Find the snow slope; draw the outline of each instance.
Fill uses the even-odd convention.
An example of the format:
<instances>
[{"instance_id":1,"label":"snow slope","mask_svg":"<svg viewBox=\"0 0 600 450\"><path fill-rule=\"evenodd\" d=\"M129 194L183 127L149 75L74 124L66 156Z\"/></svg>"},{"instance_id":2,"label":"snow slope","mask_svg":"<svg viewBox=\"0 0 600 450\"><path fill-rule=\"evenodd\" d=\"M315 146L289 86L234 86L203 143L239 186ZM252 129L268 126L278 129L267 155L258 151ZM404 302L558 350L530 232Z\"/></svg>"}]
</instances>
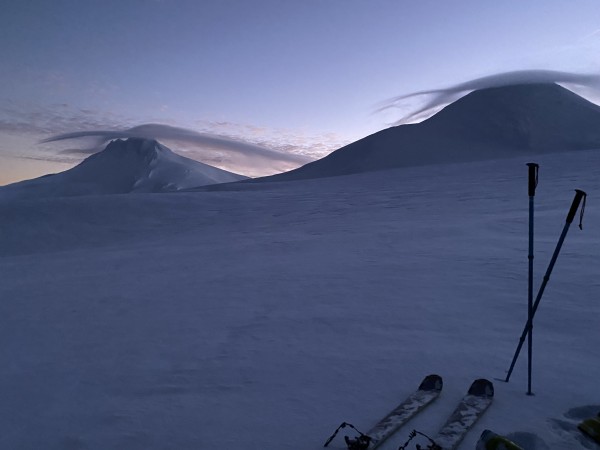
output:
<instances>
[{"instance_id":1,"label":"snow slope","mask_svg":"<svg viewBox=\"0 0 600 450\"><path fill-rule=\"evenodd\" d=\"M267 178L267 180L290 180L339 175L391 168L464 161L474 161L526 155L530 156L558 151L600 148L600 107L555 84L524 84L477 90L463 97L422 123L389 128L348 145L319 160L292 171Z\"/></svg>"},{"instance_id":2,"label":"snow slope","mask_svg":"<svg viewBox=\"0 0 600 450\"><path fill-rule=\"evenodd\" d=\"M317 450L343 419L364 430L396 406L430 372L444 376L444 389L438 401L386 443L382 450L395 450L414 428L433 435L475 377L504 377L526 318L527 280L527 159L523 157L495 161L407 168L288 183L230 184L225 191L0 200L0 362L0 447L8 449L104 450L239 449ZM526 365L523 353L509 384L495 381L496 401L459 448L471 450L483 428L511 435L530 450L595 449L573 431L576 419L600 411L599 301L600 214L595 205L600 193L600 151L545 154L533 160L541 164L536 201L535 287L539 285L564 223L576 187L589 193L583 232L574 225L568 235L535 319L533 397L526 396ZM332 443L334 450L344 447L341 437Z\"/></svg>"},{"instance_id":3,"label":"snow slope","mask_svg":"<svg viewBox=\"0 0 600 450\"><path fill-rule=\"evenodd\" d=\"M0 187L0 195L21 198L91 195L139 192L165 192L205 185L243 180L247 177L222 170L176 154L166 147L154 140L137 138L130 138L126 140L115 140L109 143L104 150L89 157L77 166L64 172Z\"/></svg>"}]
</instances>

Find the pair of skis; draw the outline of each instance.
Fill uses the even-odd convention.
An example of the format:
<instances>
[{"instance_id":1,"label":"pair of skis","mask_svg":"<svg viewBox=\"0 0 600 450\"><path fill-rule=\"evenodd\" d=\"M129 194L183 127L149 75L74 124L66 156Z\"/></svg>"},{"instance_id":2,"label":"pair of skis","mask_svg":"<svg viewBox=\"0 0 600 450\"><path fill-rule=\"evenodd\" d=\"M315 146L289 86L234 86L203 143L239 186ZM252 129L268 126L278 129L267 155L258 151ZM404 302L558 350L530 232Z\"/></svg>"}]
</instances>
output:
<instances>
[{"instance_id":1,"label":"pair of skis","mask_svg":"<svg viewBox=\"0 0 600 450\"><path fill-rule=\"evenodd\" d=\"M438 375L429 375L423 379L417 390L412 393L397 407L382 419L365 434L361 433L353 425L343 422L325 444L326 448L342 428L351 427L359 433L358 437L353 439L345 437L348 450L374 450L408 421L440 396L443 385L442 378ZM469 430L492 403L494 392L492 383L485 379L478 379L473 382L467 393L461 400L435 438L430 437L416 431L411 434L411 440L417 433L429 438L430 444L427 450L455 450L463 439ZM409 442L399 448L405 449Z\"/></svg>"}]
</instances>

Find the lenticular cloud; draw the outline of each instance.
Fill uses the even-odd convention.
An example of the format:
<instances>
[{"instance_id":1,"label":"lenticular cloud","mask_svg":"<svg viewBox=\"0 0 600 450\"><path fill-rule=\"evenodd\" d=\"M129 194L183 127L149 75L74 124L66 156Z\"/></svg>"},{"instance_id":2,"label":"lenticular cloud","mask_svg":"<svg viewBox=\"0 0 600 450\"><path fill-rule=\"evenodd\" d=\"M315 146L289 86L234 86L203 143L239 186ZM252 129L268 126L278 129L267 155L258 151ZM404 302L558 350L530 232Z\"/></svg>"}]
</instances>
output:
<instances>
[{"instance_id":1,"label":"lenticular cloud","mask_svg":"<svg viewBox=\"0 0 600 450\"><path fill-rule=\"evenodd\" d=\"M580 74L546 70L523 70L496 74L472 80L445 88L419 91L395 97L383 102L376 112L382 111L390 108L403 107L403 102L408 99L428 95L432 96L424 105L398 120L396 124L399 124L414 120L427 113L454 100L462 94L471 91L488 88L499 87L517 84L560 83L589 88L600 91L600 74Z\"/></svg>"},{"instance_id":2,"label":"lenticular cloud","mask_svg":"<svg viewBox=\"0 0 600 450\"><path fill-rule=\"evenodd\" d=\"M123 130L98 130L74 132L53 136L42 141L43 143L87 137L97 137L101 143L116 139L123 138L170 139L191 143L196 145L214 148L247 156L259 156L267 159L276 160L292 163L305 163L309 160L305 156L283 153L254 144L221 136L198 132L182 128L159 124L146 124ZM88 153L95 153L97 149L93 149Z\"/></svg>"}]
</instances>

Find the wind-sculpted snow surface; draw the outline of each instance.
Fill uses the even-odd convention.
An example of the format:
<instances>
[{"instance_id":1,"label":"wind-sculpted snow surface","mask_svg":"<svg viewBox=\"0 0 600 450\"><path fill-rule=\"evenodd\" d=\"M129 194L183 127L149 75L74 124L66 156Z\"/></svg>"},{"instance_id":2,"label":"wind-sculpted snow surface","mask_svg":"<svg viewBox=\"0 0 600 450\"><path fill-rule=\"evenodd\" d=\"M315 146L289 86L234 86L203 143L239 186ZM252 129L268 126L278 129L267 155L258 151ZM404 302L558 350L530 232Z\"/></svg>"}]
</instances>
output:
<instances>
[{"instance_id":1,"label":"wind-sculpted snow surface","mask_svg":"<svg viewBox=\"0 0 600 450\"><path fill-rule=\"evenodd\" d=\"M497 161L407 168L290 183L230 184L227 190L195 192L30 199L25 201L0 199L0 387L0 449L102 450L239 449L318 450L343 419L365 431L415 389L415 381L432 372L444 376L444 391L437 400L379 447L383 450L396 450L413 428L434 437L474 379L504 377L527 316L528 212L526 157ZM535 285L539 287L577 187L589 193L582 231L571 227L534 322L533 396L527 396L527 363L522 354L509 383L495 382L495 402L466 436L458 450L473 450L482 430L527 437L527 442L544 441L551 450L581 449L575 434L557 432L550 421L575 407L600 404L598 386L600 335L599 229L600 151L583 151L539 156L539 184L536 192ZM343 441L334 441L331 448L341 449Z\"/></svg>"},{"instance_id":2,"label":"wind-sculpted snow surface","mask_svg":"<svg viewBox=\"0 0 600 450\"><path fill-rule=\"evenodd\" d=\"M135 138L124 140L114 140L104 150L89 157L77 166L64 172L17 183L0 188L0 198L30 198L114 194L149 192L167 192L211 184L239 181L248 178L243 176L228 172L178 155L154 140Z\"/></svg>"}]
</instances>

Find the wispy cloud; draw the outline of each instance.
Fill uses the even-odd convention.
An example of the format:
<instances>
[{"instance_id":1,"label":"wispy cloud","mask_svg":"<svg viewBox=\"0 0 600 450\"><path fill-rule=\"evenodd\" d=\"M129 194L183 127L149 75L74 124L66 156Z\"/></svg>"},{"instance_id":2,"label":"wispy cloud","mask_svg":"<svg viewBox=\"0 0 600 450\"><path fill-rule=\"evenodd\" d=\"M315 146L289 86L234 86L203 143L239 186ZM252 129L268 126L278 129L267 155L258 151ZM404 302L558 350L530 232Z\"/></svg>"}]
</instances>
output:
<instances>
[{"instance_id":1,"label":"wispy cloud","mask_svg":"<svg viewBox=\"0 0 600 450\"><path fill-rule=\"evenodd\" d=\"M519 84L552 83L562 83L600 91L600 74L582 74L545 70L524 70L496 74L472 80L449 87L438 89L424 90L402 95L386 100L379 105L375 112L380 112L392 108L404 108L406 100L417 97L426 96L431 96L422 106L400 118L395 124L406 123L424 117L440 107L453 101L467 92L481 89Z\"/></svg>"},{"instance_id":2,"label":"wispy cloud","mask_svg":"<svg viewBox=\"0 0 600 450\"><path fill-rule=\"evenodd\" d=\"M12 146L0 143L0 154L15 157L75 164L85 157L102 149L108 140L138 136L156 139L180 154L217 167L250 176L259 176L272 174L293 169L313 160L320 158L349 143L348 139L334 133L316 133L300 129L277 129L269 127L223 121L198 120L189 122L189 128L174 126L175 120L155 120L162 122L137 125L132 118L98 110L76 108L68 104L56 104L44 107L7 102L0 109L0 130L14 136L22 136L22 146Z\"/></svg>"},{"instance_id":3,"label":"wispy cloud","mask_svg":"<svg viewBox=\"0 0 600 450\"><path fill-rule=\"evenodd\" d=\"M597 40L595 39L600 39L600 28L599 28L589 33L582 38L582 41L586 41L592 39Z\"/></svg>"},{"instance_id":4,"label":"wispy cloud","mask_svg":"<svg viewBox=\"0 0 600 450\"><path fill-rule=\"evenodd\" d=\"M315 133L300 129L282 128L274 128L224 121L198 121L194 124L201 131L230 137L235 139L246 140L262 146L282 152L304 156L310 159L318 159L349 143L349 139L333 132Z\"/></svg>"},{"instance_id":5,"label":"wispy cloud","mask_svg":"<svg viewBox=\"0 0 600 450\"><path fill-rule=\"evenodd\" d=\"M64 133L74 129L89 129L98 128L103 126L108 127L126 126L131 123L131 119L120 115L104 111L76 108L69 104L63 103L41 106L28 103L19 103L8 100L0 109L0 125L4 131L10 132L15 131L46 135L53 133Z\"/></svg>"},{"instance_id":6,"label":"wispy cloud","mask_svg":"<svg viewBox=\"0 0 600 450\"><path fill-rule=\"evenodd\" d=\"M101 130L81 131L56 135L41 141L45 143L87 137L95 137L101 142L106 142L114 139L136 137L154 139L182 141L205 147L243 154L247 156L258 156L264 158L296 163L304 163L309 161L308 157L279 152L254 144L225 137L198 132L183 128L160 124L146 124L122 130Z\"/></svg>"}]
</instances>

